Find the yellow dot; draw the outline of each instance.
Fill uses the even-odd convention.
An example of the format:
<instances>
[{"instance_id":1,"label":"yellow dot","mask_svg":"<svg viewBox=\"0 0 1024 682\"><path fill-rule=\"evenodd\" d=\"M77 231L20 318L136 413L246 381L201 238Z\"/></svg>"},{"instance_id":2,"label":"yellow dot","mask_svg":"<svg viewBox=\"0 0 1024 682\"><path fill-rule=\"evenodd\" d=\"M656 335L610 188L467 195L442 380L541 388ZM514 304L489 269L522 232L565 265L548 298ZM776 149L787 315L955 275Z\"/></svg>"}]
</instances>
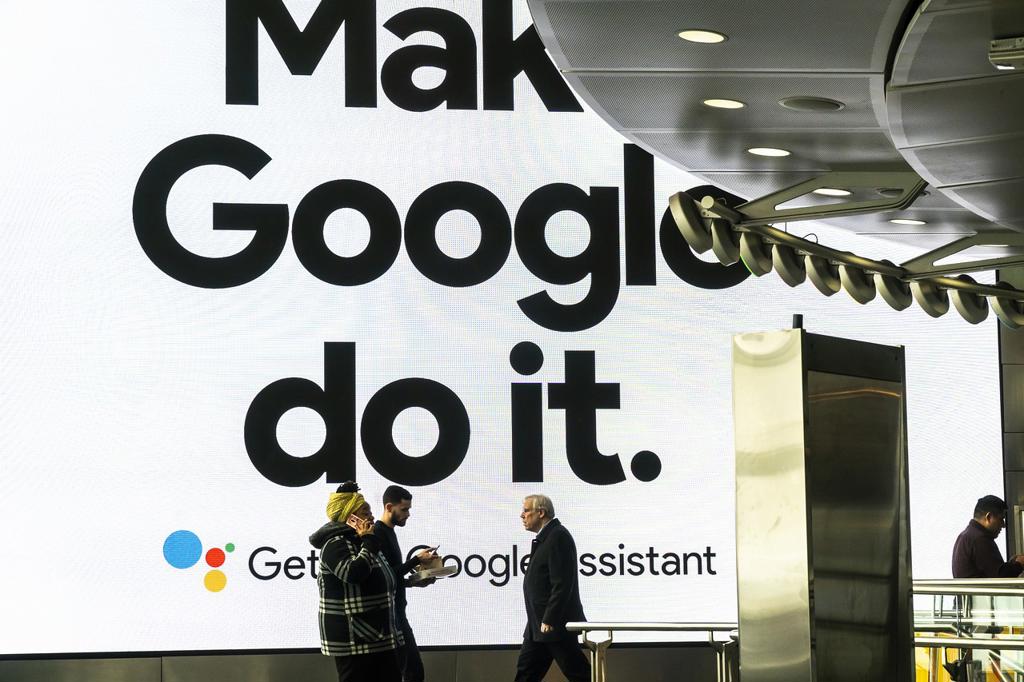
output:
<instances>
[{"instance_id":1,"label":"yellow dot","mask_svg":"<svg viewBox=\"0 0 1024 682\"><path fill-rule=\"evenodd\" d=\"M212 592L220 592L226 585L226 576L222 571L214 569L207 572L204 578L204 584L207 589Z\"/></svg>"}]
</instances>

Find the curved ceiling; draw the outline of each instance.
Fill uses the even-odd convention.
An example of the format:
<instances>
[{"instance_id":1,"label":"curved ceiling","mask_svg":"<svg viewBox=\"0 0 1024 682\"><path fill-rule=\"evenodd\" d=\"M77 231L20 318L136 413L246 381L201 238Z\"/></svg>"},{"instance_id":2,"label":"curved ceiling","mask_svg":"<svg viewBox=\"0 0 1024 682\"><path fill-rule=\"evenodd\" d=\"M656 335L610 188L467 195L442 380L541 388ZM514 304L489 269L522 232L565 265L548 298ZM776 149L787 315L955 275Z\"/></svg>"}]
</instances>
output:
<instances>
[{"instance_id":1,"label":"curved ceiling","mask_svg":"<svg viewBox=\"0 0 1024 682\"><path fill-rule=\"evenodd\" d=\"M829 219L829 224L931 249L966 234L1024 228L1024 71L999 71L989 60L989 42L994 38L1024 35L1024 3L1019 0L933 0L922 3L893 0L823 3L818 0L789 0L697 2L693 0L529 0L536 27L556 64L579 95L621 134L662 158L734 194L754 199L830 171L915 171L932 186L904 212ZM797 111L779 103L795 96L839 101L844 106L834 111ZM726 41L711 45L684 41L676 34L685 29L710 29L726 35ZM788 157L772 158L748 154L750 147L775 147L791 151ZM715 109L702 103L709 98L735 99L746 105L738 109ZM893 217L919 219L925 225L892 225Z\"/></svg>"}]
</instances>

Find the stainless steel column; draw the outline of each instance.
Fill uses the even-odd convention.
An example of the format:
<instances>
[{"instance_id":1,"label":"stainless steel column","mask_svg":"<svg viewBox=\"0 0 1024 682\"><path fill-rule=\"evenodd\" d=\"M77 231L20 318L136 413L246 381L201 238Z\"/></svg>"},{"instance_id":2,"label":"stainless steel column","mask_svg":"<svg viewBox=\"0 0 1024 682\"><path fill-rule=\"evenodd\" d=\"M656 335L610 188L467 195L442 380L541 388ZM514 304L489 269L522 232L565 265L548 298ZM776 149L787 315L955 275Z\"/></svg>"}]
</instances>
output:
<instances>
[{"instance_id":1,"label":"stainless steel column","mask_svg":"<svg viewBox=\"0 0 1024 682\"><path fill-rule=\"evenodd\" d=\"M1008 525L1005 536L1008 556L1024 553L1024 524L1021 519L1024 512L1024 329L1012 330L999 323L998 328L1000 365L1003 443L1004 490L1002 495L1009 506ZM1024 286L1024 266L999 270L998 279L1016 286ZM991 491L996 495L1001 491Z\"/></svg>"},{"instance_id":2,"label":"stainless steel column","mask_svg":"<svg viewBox=\"0 0 1024 682\"><path fill-rule=\"evenodd\" d=\"M913 662L903 358L902 349L819 336L791 330L741 335L734 338L734 409L736 448L737 560L741 676L744 682L884 682L912 680Z\"/></svg>"}]
</instances>

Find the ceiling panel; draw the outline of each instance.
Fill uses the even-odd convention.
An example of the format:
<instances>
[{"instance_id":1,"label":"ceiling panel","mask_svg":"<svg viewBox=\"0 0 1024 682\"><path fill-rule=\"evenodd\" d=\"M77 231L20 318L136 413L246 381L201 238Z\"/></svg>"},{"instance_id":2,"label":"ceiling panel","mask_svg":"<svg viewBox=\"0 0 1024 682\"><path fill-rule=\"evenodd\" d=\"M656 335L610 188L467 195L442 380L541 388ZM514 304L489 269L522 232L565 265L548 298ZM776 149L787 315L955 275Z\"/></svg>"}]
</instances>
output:
<instances>
[{"instance_id":1,"label":"ceiling panel","mask_svg":"<svg viewBox=\"0 0 1024 682\"><path fill-rule=\"evenodd\" d=\"M887 95L890 125L894 141L900 147L910 147L1001 135L1017 135L1022 129L1020 112L1024 111L1024 72L1007 72L994 77L891 89Z\"/></svg>"},{"instance_id":2,"label":"ceiling panel","mask_svg":"<svg viewBox=\"0 0 1024 682\"><path fill-rule=\"evenodd\" d=\"M963 208L944 210L912 207L901 211L861 215L829 220L829 225L859 233L884 235L885 234L912 234L933 232L947 234L969 234L977 232L998 230L990 222ZM905 218L923 220L927 224L919 226L893 224L888 221L897 218Z\"/></svg>"},{"instance_id":3,"label":"ceiling panel","mask_svg":"<svg viewBox=\"0 0 1024 682\"><path fill-rule=\"evenodd\" d=\"M917 18L898 54L894 64L890 87L894 87L938 81L995 76L1001 73L988 61L988 41L977 37L989 34L991 18L990 7L985 5L952 11L926 13Z\"/></svg>"},{"instance_id":4,"label":"ceiling panel","mask_svg":"<svg viewBox=\"0 0 1024 682\"><path fill-rule=\"evenodd\" d=\"M783 10L776 3L721 0L713 2L561 0L531 4L540 31L555 41L568 69L662 69L772 71L802 70L813 71L882 71L899 16L890 0L866 0L824 3L819 0L791 0ZM676 32L688 28L713 29L729 35L729 41L716 45L700 45L679 40ZM763 39L766 34L774 37L770 44Z\"/></svg>"},{"instance_id":5,"label":"ceiling panel","mask_svg":"<svg viewBox=\"0 0 1024 682\"><path fill-rule=\"evenodd\" d=\"M922 4L922 11L926 12L939 11L972 7L977 6L989 6L989 0L926 0Z\"/></svg>"},{"instance_id":6,"label":"ceiling panel","mask_svg":"<svg viewBox=\"0 0 1024 682\"><path fill-rule=\"evenodd\" d=\"M1024 176L1024 131L1019 135L1008 138L999 138L906 149L904 154L916 167L920 167L923 176L935 187L1011 179Z\"/></svg>"},{"instance_id":7,"label":"ceiling panel","mask_svg":"<svg viewBox=\"0 0 1024 682\"><path fill-rule=\"evenodd\" d=\"M614 127L655 154L736 195L757 198L827 171L915 171L935 187L902 214L927 221L921 228L891 225L888 220L898 214L868 215L828 220L829 224L856 232L916 239L928 233L937 245L952 235L1024 226L1024 125L1018 112L1024 111L1024 72L999 72L988 61L988 41L1008 26L1024 25L1024 0L868 0L856 2L718 0L529 0L535 23L550 54L576 90ZM846 103L840 112L793 112L777 104L785 97L818 97ZM675 35L684 28L715 29L728 35L726 42L713 45L686 43ZM711 110L700 103L707 98L738 99L748 106L737 110ZM745 151L754 146L787 148L793 155L782 158L757 157ZM891 52L893 73L885 73Z\"/></svg>"},{"instance_id":8,"label":"ceiling panel","mask_svg":"<svg viewBox=\"0 0 1024 682\"><path fill-rule=\"evenodd\" d=\"M719 130L724 131L774 129L878 129L879 125L872 107L871 96L872 88L882 88L882 76L866 75L733 75L681 73L666 75L604 73L575 76L575 80L597 101L608 115L624 130L658 129ZM846 108L826 114L795 111L783 107L778 103L780 99L797 96L826 98L843 102ZM708 98L738 99L748 105L742 109L727 110L707 107L701 103Z\"/></svg>"},{"instance_id":9,"label":"ceiling panel","mask_svg":"<svg viewBox=\"0 0 1024 682\"><path fill-rule=\"evenodd\" d=\"M982 215L1014 229L1024 229L1024 179L1018 178L1013 180L979 184L944 189L943 191L968 205L976 208Z\"/></svg>"},{"instance_id":10,"label":"ceiling panel","mask_svg":"<svg viewBox=\"0 0 1024 682\"><path fill-rule=\"evenodd\" d=\"M681 131L634 133L630 136L696 173L745 170L792 171L863 170L865 165L874 170L908 170L906 163L882 132L847 132L810 130L802 132L768 132L744 135L718 132L693 132ZM781 158L760 157L747 153L746 149L754 146L783 148L792 151L792 156Z\"/></svg>"}]
</instances>

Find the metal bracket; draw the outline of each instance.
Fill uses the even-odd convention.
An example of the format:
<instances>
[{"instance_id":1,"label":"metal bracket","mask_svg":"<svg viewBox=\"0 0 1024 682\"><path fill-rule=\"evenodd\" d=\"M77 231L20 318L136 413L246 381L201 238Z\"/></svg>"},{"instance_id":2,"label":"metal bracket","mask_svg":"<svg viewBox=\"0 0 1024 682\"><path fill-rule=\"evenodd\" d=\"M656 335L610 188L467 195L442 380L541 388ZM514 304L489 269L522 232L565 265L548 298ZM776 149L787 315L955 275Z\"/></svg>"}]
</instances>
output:
<instances>
[{"instance_id":1,"label":"metal bracket","mask_svg":"<svg viewBox=\"0 0 1024 682\"><path fill-rule=\"evenodd\" d=\"M900 264L907 273L907 279L917 279L928 277L992 270L1004 267L1016 266L1024 264L1024 254L1013 256L1006 256L981 260L961 262L938 266L935 262L964 251L975 246L998 245L1013 247L1024 247L1024 234L1018 233L1011 234L977 233L954 241Z\"/></svg>"},{"instance_id":2,"label":"metal bracket","mask_svg":"<svg viewBox=\"0 0 1024 682\"><path fill-rule=\"evenodd\" d=\"M826 219L862 214L901 210L912 204L928 184L915 173L911 172L829 172L733 208L726 206L713 197L705 196L700 201L701 208L708 213L705 217L725 217L739 227L768 223ZM847 202L826 205L780 209L778 206L822 188L867 189L884 189L898 194L874 200Z\"/></svg>"}]
</instances>

